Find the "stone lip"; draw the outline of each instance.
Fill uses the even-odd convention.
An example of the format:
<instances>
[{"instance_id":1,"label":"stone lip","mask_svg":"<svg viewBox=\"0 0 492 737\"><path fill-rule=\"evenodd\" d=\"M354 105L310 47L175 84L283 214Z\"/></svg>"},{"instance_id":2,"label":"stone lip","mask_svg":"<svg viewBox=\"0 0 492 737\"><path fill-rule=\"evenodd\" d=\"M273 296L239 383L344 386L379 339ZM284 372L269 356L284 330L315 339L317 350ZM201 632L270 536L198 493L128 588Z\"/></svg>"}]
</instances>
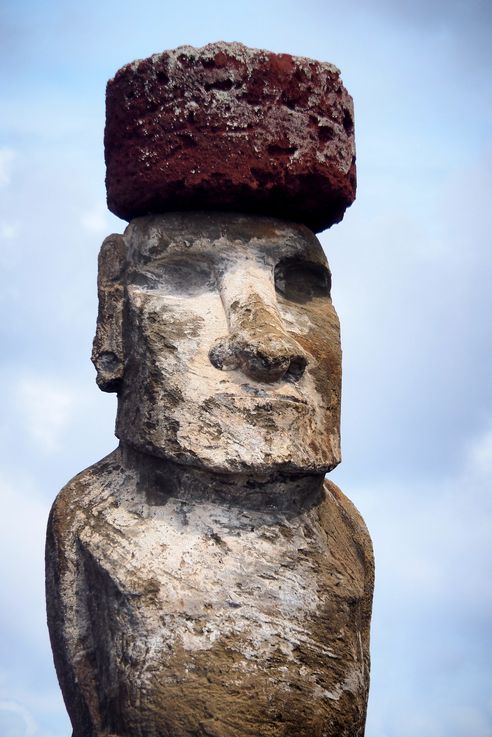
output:
<instances>
[{"instance_id":1,"label":"stone lip","mask_svg":"<svg viewBox=\"0 0 492 737\"><path fill-rule=\"evenodd\" d=\"M247 48L243 44L218 42L199 49L185 46L136 61L121 68L107 85L105 142L106 178L108 208L115 214L128 221L140 215L192 209L228 210L271 215L302 223L317 232L339 222L354 199L356 186L353 105L335 66L306 58Z\"/></svg>"}]
</instances>

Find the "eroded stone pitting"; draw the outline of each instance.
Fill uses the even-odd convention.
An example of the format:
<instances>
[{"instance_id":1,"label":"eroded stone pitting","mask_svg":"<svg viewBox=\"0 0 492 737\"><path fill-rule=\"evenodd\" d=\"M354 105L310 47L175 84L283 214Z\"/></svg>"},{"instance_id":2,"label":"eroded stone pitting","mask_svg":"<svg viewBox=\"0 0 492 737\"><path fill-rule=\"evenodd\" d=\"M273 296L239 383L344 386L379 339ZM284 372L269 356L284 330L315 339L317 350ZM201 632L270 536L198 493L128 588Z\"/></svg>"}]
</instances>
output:
<instances>
[{"instance_id":1,"label":"eroded stone pitting","mask_svg":"<svg viewBox=\"0 0 492 737\"><path fill-rule=\"evenodd\" d=\"M122 68L108 84L105 141L108 205L115 214L127 220L143 215L178 210L232 210L277 216L304 223L317 232L338 222L355 197L355 154L352 101L340 80L339 71L334 65L305 58L248 48L238 43L216 43L197 49L186 46L134 62Z\"/></svg>"}]
</instances>

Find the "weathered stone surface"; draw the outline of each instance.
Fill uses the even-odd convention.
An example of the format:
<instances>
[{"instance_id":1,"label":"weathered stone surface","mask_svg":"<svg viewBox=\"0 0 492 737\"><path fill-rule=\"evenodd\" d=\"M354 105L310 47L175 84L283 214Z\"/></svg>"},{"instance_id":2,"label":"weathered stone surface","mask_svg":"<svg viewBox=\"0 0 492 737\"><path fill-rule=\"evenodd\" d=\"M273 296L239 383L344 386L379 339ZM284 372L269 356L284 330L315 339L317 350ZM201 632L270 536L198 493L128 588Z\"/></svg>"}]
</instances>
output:
<instances>
[{"instance_id":1,"label":"weathered stone surface","mask_svg":"<svg viewBox=\"0 0 492 737\"><path fill-rule=\"evenodd\" d=\"M330 297L331 275L320 242L307 228L273 219L231 214L177 213L136 219L129 225L116 250L114 235L102 247L99 284L101 312L93 357L103 385L119 391L117 436L147 452L187 464L204 466L222 472L268 472L273 465L291 471L328 471L340 462L339 428L340 416L341 356L338 319ZM123 366L125 381L112 385L107 363L120 375ZM116 291L113 273L124 273L124 291ZM122 347L109 360L107 345ZM113 318L124 313L126 318L117 325ZM119 267L114 263L117 252L123 260Z\"/></svg>"},{"instance_id":2,"label":"weathered stone surface","mask_svg":"<svg viewBox=\"0 0 492 737\"><path fill-rule=\"evenodd\" d=\"M318 240L306 227L275 219L224 213L176 213L135 219L122 236L112 235L103 243L99 263L100 310L93 355L101 388L117 392L119 449L72 480L57 496L49 521L46 552L48 620L57 673L76 737L363 737L369 679L369 628L373 582L373 560L369 535L357 510L323 474L340 461L339 436L341 357L338 321L330 296L330 271Z\"/></svg>"},{"instance_id":3,"label":"weathered stone surface","mask_svg":"<svg viewBox=\"0 0 492 737\"><path fill-rule=\"evenodd\" d=\"M352 100L343 86L336 66L309 59L248 48L238 43L214 43L199 49L186 46L134 62L120 69L107 86L107 119L105 135L106 179L109 209L126 220L145 214L194 209L230 210L274 215L305 224L317 232L340 220L355 196L355 156Z\"/></svg>"},{"instance_id":4,"label":"weathered stone surface","mask_svg":"<svg viewBox=\"0 0 492 737\"><path fill-rule=\"evenodd\" d=\"M371 544L361 516L337 487L317 476L274 476L268 483L245 476L212 477L120 449L71 481L58 497L50 518L47 547L47 584L50 626L57 669L76 737L363 737L369 670L368 644L373 574Z\"/></svg>"}]
</instances>

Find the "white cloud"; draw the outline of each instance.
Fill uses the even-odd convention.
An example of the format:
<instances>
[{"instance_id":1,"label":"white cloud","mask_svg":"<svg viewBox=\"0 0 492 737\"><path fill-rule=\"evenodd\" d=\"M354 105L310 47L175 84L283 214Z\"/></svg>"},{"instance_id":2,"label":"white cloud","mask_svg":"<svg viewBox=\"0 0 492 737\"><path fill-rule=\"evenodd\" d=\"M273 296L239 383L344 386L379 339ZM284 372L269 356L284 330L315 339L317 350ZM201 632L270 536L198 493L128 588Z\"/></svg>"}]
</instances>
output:
<instances>
[{"instance_id":1,"label":"white cloud","mask_svg":"<svg viewBox=\"0 0 492 737\"><path fill-rule=\"evenodd\" d=\"M463 463L457 474L446 478L423 478L406 482L402 479L359 488L351 496L363 512L374 542L376 558L376 587L372 628L373 666L367 736L372 737L407 737L418 734L427 737L492 737L492 713L484 698L485 674L489 667L485 655L490 637L489 621L492 614L492 592L487 584L492 563L490 540L492 525L492 423L468 445L463 444Z\"/></svg>"},{"instance_id":2,"label":"white cloud","mask_svg":"<svg viewBox=\"0 0 492 737\"><path fill-rule=\"evenodd\" d=\"M61 386L53 380L44 378L32 377L26 377L21 379L17 387L17 400L29 434L42 450L49 452L56 451L60 446L63 433L69 421L73 410L77 402L76 394L65 386Z\"/></svg>"},{"instance_id":3,"label":"white cloud","mask_svg":"<svg viewBox=\"0 0 492 737\"><path fill-rule=\"evenodd\" d=\"M450 724L453 727L445 733L453 737L453 732L457 735L473 735L473 737L492 737L492 727L491 720L492 714L488 710L483 713L477 709L465 706L455 706L450 708Z\"/></svg>"},{"instance_id":4,"label":"white cloud","mask_svg":"<svg viewBox=\"0 0 492 737\"><path fill-rule=\"evenodd\" d=\"M0 222L0 239L8 241L13 240L17 238L20 232L20 228L18 223L10 222Z\"/></svg>"},{"instance_id":5,"label":"white cloud","mask_svg":"<svg viewBox=\"0 0 492 737\"><path fill-rule=\"evenodd\" d=\"M455 477L414 480L408 485L401 481L370 488L359 489L357 497L367 505L368 525L375 540L380 573L384 573L392 595L408 600L416 596L415 602L424 608L432 603L436 604L455 603L456 611L466 614L479 607L492 609L492 591L483 585L486 567L492 564L492 551L490 547L490 530L492 526L492 499L490 493L492 482L492 427L489 427L465 449L463 465Z\"/></svg>"},{"instance_id":6,"label":"white cloud","mask_svg":"<svg viewBox=\"0 0 492 737\"><path fill-rule=\"evenodd\" d=\"M44 582L44 549L46 524L51 501L44 495L37 481L19 469L15 474L0 474L0 538L2 542L2 554L0 558L0 576L3 606L0 612L0 625L3 635L0 674L0 737L62 737L68 733L68 726L53 667L46 624Z\"/></svg>"},{"instance_id":7,"label":"white cloud","mask_svg":"<svg viewBox=\"0 0 492 737\"><path fill-rule=\"evenodd\" d=\"M16 157L16 153L13 149L6 147L2 147L0 150L0 186L5 186L10 183L11 175L12 163Z\"/></svg>"},{"instance_id":8,"label":"white cloud","mask_svg":"<svg viewBox=\"0 0 492 737\"><path fill-rule=\"evenodd\" d=\"M9 737L32 737L36 734L37 726L32 716L26 707L13 701L0 701L0 728L3 722Z\"/></svg>"},{"instance_id":9,"label":"white cloud","mask_svg":"<svg viewBox=\"0 0 492 737\"><path fill-rule=\"evenodd\" d=\"M9 285L3 287L0 291L0 304L6 304L11 309L12 304L20 301L21 293L19 289L14 285ZM5 265L2 258L0 261L0 265L3 266Z\"/></svg>"},{"instance_id":10,"label":"white cloud","mask_svg":"<svg viewBox=\"0 0 492 737\"><path fill-rule=\"evenodd\" d=\"M478 437L470 446L468 452L468 464L472 473L489 474L492 478L492 426L491 429L487 430L483 435Z\"/></svg>"},{"instance_id":11,"label":"white cloud","mask_svg":"<svg viewBox=\"0 0 492 737\"><path fill-rule=\"evenodd\" d=\"M81 216L81 225L89 232L98 235L104 235L108 233L109 227L106 207L102 203L98 202Z\"/></svg>"},{"instance_id":12,"label":"white cloud","mask_svg":"<svg viewBox=\"0 0 492 737\"><path fill-rule=\"evenodd\" d=\"M15 479L0 477L0 534L2 542L2 555L0 559L0 576L2 583L2 598L9 606L4 606L0 616L3 624L11 634L18 633L19 642L28 640L37 648L45 645L46 639L44 624L44 592L43 579L44 543L46 523L49 511L49 501L42 499L36 486L31 479L23 478L17 473Z\"/></svg>"}]
</instances>

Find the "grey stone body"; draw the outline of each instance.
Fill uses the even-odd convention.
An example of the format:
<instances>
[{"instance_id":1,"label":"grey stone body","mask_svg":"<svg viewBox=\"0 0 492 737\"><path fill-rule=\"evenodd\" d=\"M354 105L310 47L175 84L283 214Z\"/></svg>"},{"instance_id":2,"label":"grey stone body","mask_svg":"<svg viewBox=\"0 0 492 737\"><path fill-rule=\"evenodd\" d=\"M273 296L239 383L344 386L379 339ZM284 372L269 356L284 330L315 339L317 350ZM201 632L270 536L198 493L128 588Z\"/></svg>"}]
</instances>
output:
<instances>
[{"instance_id":1,"label":"grey stone body","mask_svg":"<svg viewBox=\"0 0 492 737\"><path fill-rule=\"evenodd\" d=\"M373 560L369 537L361 517L344 495L323 476L340 461L339 439L341 358L338 319L331 301L329 268L319 242L307 228L278 220L232 214L181 213L133 220L123 236L113 235L103 243L99 264L100 309L93 356L101 389L118 392L118 450L72 480L57 497L50 518L47 542L47 587L48 619L55 663L75 737L359 737L363 736L369 679L369 629L373 581Z\"/></svg>"},{"instance_id":2,"label":"grey stone body","mask_svg":"<svg viewBox=\"0 0 492 737\"><path fill-rule=\"evenodd\" d=\"M48 534L48 591L55 660L76 737L192 737L356 737L363 735L369 673L368 644L373 572L370 539L361 518L349 500L329 481L322 489L318 480L293 478L263 493L260 487L244 489L245 480L229 478L222 488L194 489L192 474L183 489L169 491L169 469L153 475L141 458L128 463L119 450L75 478L59 495L51 516Z\"/></svg>"}]
</instances>

